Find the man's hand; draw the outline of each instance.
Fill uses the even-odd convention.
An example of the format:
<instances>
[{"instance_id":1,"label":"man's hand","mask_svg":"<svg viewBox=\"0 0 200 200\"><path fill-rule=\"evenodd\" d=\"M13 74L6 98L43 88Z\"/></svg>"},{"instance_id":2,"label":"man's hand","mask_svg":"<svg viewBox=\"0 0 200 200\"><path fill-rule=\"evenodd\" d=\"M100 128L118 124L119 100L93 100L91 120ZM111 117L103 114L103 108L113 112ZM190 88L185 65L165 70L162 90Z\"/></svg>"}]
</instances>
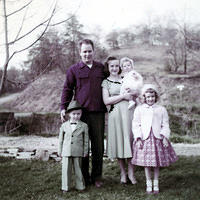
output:
<instances>
[{"instance_id":1,"label":"man's hand","mask_svg":"<svg viewBox=\"0 0 200 200\"><path fill-rule=\"evenodd\" d=\"M61 110L61 113L60 113L62 124L65 120L66 111L65 110Z\"/></svg>"}]
</instances>

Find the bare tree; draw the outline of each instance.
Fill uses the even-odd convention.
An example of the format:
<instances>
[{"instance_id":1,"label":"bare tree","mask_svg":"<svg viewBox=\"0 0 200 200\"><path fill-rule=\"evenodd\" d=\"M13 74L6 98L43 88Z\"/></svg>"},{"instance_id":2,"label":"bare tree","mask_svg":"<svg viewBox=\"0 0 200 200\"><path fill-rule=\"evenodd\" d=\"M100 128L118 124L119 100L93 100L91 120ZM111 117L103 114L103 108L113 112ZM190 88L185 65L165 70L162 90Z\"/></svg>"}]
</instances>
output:
<instances>
[{"instance_id":1,"label":"bare tree","mask_svg":"<svg viewBox=\"0 0 200 200\"><path fill-rule=\"evenodd\" d=\"M26 19L26 17L27 11L30 6L34 0L29 0L28 3L24 4L23 6L9 14L7 12L7 2L6 0L2 0L0 3L2 2L3 6L4 29L5 41L5 45L4 43L5 49L5 62L3 66L3 69L1 77L0 86L0 96L3 93L7 79L7 71L9 64L10 60L17 54L22 52L28 49L38 42L44 35L47 31L50 26L56 26L64 23L71 19L71 16L56 22L52 23L52 18L55 16L56 12L57 4L57 0L53 0L53 5L51 9L49 9L49 15L45 20L41 21L25 33L22 34L22 30L24 27L24 23ZM24 15L22 20L17 27L18 31L15 37L12 41L9 41L9 36L10 34L8 28L8 18L17 14L22 13L22 11ZM31 38L31 34L40 29L41 33L28 45L11 53L10 48L11 46L24 39L29 39ZM75 11L74 14L77 12L80 7L80 4Z\"/></svg>"},{"instance_id":2,"label":"bare tree","mask_svg":"<svg viewBox=\"0 0 200 200\"><path fill-rule=\"evenodd\" d=\"M3 5L3 11L4 25L5 45L5 52L6 56L5 58L5 62L3 66L3 71L1 79L0 88L0 95L1 95L4 89L6 80L7 80L7 71L8 65L10 61L13 57L16 54L26 50L35 44L44 34L48 28L49 25L53 16L54 16L57 2L56 1L52 11L49 18L40 23L36 26L34 27L26 33L21 36L20 37L20 33L23 27L23 25L25 18L26 13L25 11L24 17L20 26L17 34L14 40L10 42L9 42L8 38L9 34L8 29L8 18L13 15L22 11L25 9L27 9L32 2L34 0L31 0L20 8L9 14L7 14L7 7L6 0L4 0L2 1ZM40 27L41 27L44 26L42 33L34 40L33 39L32 43L25 47L16 51L14 51L10 56L10 45L12 45L16 43L18 41L23 39L27 37L34 31Z\"/></svg>"}]
</instances>

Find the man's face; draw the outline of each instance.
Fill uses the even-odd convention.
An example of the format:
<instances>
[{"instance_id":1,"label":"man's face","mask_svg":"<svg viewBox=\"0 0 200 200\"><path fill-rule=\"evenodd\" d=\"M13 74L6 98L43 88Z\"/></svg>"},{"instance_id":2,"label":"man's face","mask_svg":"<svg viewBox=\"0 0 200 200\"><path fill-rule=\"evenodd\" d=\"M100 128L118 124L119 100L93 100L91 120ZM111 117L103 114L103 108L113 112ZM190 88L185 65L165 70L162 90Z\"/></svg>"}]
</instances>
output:
<instances>
[{"instance_id":1,"label":"man's face","mask_svg":"<svg viewBox=\"0 0 200 200\"><path fill-rule=\"evenodd\" d=\"M80 52L81 60L86 64L92 64L94 56L94 51L91 45L89 44L82 44L81 47Z\"/></svg>"}]
</instances>

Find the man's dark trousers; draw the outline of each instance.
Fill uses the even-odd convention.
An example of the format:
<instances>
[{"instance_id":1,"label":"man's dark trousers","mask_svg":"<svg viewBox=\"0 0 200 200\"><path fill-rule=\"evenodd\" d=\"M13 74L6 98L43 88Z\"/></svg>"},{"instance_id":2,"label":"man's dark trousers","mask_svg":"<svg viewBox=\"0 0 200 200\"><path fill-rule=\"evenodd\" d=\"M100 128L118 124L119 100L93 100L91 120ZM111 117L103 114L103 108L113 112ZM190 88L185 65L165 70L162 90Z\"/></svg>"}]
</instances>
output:
<instances>
[{"instance_id":1,"label":"man's dark trousers","mask_svg":"<svg viewBox=\"0 0 200 200\"><path fill-rule=\"evenodd\" d=\"M91 183L95 183L95 181L97 181L101 180L102 174L103 161L104 147L104 132L105 118L105 114L102 112L83 112L83 114L81 120L89 125L89 135L91 142L92 162L92 169L91 176L90 178L89 169L89 156L85 158L82 159L82 170L83 176L85 180L85 184L87 185Z\"/></svg>"}]
</instances>

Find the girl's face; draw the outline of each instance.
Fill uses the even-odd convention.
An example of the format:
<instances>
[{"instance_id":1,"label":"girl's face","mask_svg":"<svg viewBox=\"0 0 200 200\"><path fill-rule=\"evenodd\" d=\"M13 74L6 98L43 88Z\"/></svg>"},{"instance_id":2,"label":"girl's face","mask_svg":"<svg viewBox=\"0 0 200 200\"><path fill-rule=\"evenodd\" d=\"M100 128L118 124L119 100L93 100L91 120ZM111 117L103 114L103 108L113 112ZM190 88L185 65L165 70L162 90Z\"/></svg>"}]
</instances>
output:
<instances>
[{"instance_id":1,"label":"girl's face","mask_svg":"<svg viewBox=\"0 0 200 200\"><path fill-rule=\"evenodd\" d=\"M122 72L127 73L125 72L130 72L133 68L133 67L129 61L125 61L122 66Z\"/></svg>"},{"instance_id":2,"label":"girl's face","mask_svg":"<svg viewBox=\"0 0 200 200\"><path fill-rule=\"evenodd\" d=\"M118 76L120 70L119 61L120 60L111 60L110 62L109 60L108 67L108 68L110 75L114 76Z\"/></svg>"},{"instance_id":3,"label":"girl's face","mask_svg":"<svg viewBox=\"0 0 200 200\"><path fill-rule=\"evenodd\" d=\"M148 105L151 106L155 103L156 99L155 92L146 92L145 95L145 100Z\"/></svg>"},{"instance_id":4,"label":"girl's face","mask_svg":"<svg viewBox=\"0 0 200 200\"><path fill-rule=\"evenodd\" d=\"M69 117L72 122L75 122L80 120L82 114L82 110L80 109L76 110L72 110L70 113L69 111Z\"/></svg>"}]
</instances>

